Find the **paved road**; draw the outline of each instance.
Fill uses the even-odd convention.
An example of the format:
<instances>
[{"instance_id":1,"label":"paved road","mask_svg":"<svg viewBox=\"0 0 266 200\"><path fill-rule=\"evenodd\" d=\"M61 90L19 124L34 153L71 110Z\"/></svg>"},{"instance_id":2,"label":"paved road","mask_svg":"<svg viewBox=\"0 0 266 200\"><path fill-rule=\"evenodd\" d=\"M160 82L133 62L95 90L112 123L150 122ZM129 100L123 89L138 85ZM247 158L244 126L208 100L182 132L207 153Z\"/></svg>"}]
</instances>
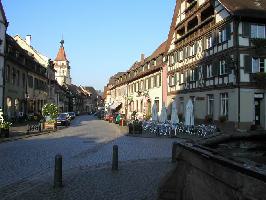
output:
<instances>
[{"instance_id":1,"label":"paved road","mask_svg":"<svg viewBox=\"0 0 266 200\"><path fill-rule=\"evenodd\" d=\"M5 143L0 144L0 189L19 185L20 182L24 182L53 172L54 156L59 153L63 155L63 161L64 170L68 170L72 168L83 168L100 165L111 161L112 153L112 146L115 144L119 145L119 160L124 161L153 159L170 157L171 153L171 149L172 139L143 138L125 137L117 125L98 120L91 116L78 116L72 123L71 127L64 129L52 134L34 137L23 140Z\"/></svg>"}]
</instances>

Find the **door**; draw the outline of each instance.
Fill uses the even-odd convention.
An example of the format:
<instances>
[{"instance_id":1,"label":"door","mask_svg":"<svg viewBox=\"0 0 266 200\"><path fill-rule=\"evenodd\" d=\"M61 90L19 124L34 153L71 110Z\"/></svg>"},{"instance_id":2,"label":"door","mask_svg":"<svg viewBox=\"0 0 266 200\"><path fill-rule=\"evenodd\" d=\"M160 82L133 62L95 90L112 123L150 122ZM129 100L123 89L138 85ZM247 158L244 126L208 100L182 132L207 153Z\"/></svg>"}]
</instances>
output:
<instances>
[{"instance_id":1,"label":"door","mask_svg":"<svg viewBox=\"0 0 266 200\"><path fill-rule=\"evenodd\" d=\"M260 105L261 99L255 98L255 125L260 125L260 117L261 119L260 112Z\"/></svg>"}]
</instances>

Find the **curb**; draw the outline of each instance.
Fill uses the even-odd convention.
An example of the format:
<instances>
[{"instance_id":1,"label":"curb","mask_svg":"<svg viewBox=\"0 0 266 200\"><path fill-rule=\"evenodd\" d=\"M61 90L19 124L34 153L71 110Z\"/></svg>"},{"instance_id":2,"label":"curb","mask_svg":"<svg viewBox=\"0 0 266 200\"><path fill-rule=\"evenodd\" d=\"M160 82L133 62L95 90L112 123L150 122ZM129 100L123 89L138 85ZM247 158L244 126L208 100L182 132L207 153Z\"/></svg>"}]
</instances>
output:
<instances>
[{"instance_id":1,"label":"curb","mask_svg":"<svg viewBox=\"0 0 266 200\"><path fill-rule=\"evenodd\" d=\"M44 132L32 134L27 134L29 135L25 134L24 136L13 137L9 138L0 139L0 144L2 143L15 141L20 140L27 139L25 138L30 138L36 136L44 135L57 132L58 131L44 131Z\"/></svg>"}]
</instances>

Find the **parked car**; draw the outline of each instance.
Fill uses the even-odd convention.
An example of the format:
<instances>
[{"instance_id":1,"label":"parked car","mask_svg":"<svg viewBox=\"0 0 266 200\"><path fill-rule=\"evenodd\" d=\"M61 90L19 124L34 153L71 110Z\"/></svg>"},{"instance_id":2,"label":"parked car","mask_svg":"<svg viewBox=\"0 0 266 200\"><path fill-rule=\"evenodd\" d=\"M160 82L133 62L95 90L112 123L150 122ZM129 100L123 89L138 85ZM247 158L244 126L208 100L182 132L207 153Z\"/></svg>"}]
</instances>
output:
<instances>
[{"instance_id":1,"label":"parked car","mask_svg":"<svg viewBox=\"0 0 266 200\"><path fill-rule=\"evenodd\" d=\"M75 112L68 112L68 113L70 116L71 120L75 119L76 115Z\"/></svg>"},{"instance_id":2,"label":"parked car","mask_svg":"<svg viewBox=\"0 0 266 200\"><path fill-rule=\"evenodd\" d=\"M57 118L56 121L57 121L57 125L65 126L69 126L70 124L71 117L70 116L68 113L60 113Z\"/></svg>"}]
</instances>

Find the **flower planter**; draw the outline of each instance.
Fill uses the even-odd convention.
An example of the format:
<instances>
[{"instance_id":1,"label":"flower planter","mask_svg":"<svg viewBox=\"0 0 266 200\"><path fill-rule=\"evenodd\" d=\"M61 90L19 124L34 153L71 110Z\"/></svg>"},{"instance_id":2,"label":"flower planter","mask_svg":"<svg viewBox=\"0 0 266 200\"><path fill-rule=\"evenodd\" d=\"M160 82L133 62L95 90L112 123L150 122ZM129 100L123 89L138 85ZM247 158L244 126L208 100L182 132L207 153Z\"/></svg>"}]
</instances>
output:
<instances>
[{"instance_id":1,"label":"flower planter","mask_svg":"<svg viewBox=\"0 0 266 200\"><path fill-rule=\"evenodd\" d=\"M56 130L57 128L57 124L55 123L49 123L45 122L44 125L44 129L47 130Z\"/></svg>"}]
</instances>

